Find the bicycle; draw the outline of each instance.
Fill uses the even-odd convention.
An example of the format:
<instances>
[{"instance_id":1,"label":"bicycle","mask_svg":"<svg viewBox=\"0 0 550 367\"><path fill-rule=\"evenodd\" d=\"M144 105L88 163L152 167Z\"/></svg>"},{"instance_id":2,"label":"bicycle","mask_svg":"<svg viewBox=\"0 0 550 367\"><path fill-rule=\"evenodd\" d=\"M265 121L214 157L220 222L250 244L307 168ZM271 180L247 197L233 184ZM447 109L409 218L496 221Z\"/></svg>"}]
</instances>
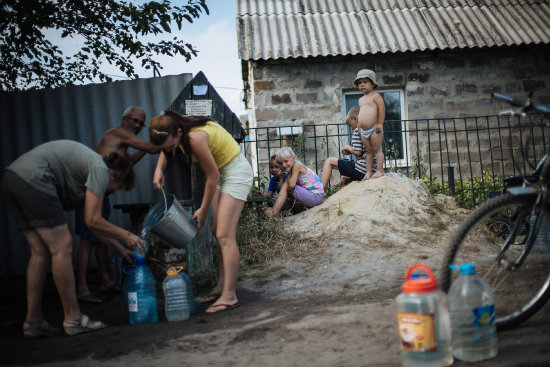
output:
<instances>
[{"instance_id":1,"label":"bicycle","mask_svg":"<svg viewBox=\"0 0 550 367\"><path fill-rule=\"evenodd\" d=\"M469 214L456 230L447 248L441 273L441 287L447 293L452 282L459 275L451 271L450 264L459 266L465 263L474 263L477 271L491 286L494 293L496 321L497 330L504 330L514 327L527 320L543 307L550 297L550 157L547 153L533 175L510 178L503 194L489 199ZM534 111L550 116L550 108L533 104L530 97L525 100L512 98L493 92L492 98L520 107L520 111L511 111L512 115L526 116L528 111ZM546 236L546 246L540 246L540 239Z\"/></svg>"}]
</instances>

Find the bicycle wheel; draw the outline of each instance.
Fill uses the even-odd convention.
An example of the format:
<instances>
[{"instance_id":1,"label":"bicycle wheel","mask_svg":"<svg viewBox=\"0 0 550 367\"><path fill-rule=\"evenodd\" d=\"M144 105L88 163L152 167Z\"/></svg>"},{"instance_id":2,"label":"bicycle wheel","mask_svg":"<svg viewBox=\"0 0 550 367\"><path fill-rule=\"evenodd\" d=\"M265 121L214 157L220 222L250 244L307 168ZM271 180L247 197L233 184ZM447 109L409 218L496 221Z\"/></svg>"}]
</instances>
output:
<instances>
[{"instance_id":1,"label":"bicycle wheel","mask_svg":"<svg viewBox=\"0 0 550 367\"><path fill-rule=\"evenodd\" d=\"M475 263L477 272L488 282L494 292L496 323L498 329L502 330L516 326L530 317L542 307L550 296L550 253L537 253L532 249L522 265L513 269L509 264L517 259L523 249L530 226L529 221L533 212L537 194L515 195L506 194L489 200L472 212L458 228L449 244L445 255L441 278L441 287L447 293L451 284L458 276L458 271L452 272L448 265L452 264L459 266L465 263ZM519 221L520 226L515 239L505 252L499 254L514 225Z\"/></svg>"}]
</instances>

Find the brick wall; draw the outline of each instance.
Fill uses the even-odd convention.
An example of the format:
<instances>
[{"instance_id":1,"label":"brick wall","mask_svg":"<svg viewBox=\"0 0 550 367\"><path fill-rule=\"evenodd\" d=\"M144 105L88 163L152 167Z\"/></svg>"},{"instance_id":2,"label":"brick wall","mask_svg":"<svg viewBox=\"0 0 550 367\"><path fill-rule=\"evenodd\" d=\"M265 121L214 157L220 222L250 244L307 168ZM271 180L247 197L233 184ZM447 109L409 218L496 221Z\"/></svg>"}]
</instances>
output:
<instances>
[{"instance_id":1,"label":"brick wall","mask_svg":"<svg viewBox=\"0 0 550 367\"><path fill-rule=\"evenodd\" d=\"M249 81L248 108L253 110L250 126L279 126L311 124L330 124L342 122L344 114L343 94L348 91L355 91L353 84L357 71L363 68L369 68L375 71L380 90L389 89L403 90L406 118L410 120L492 115L509 107L492 101L489 94L494 91L520 98L526 97L529 91L534 91L536 103L550 105L550 45L501 48L437 51L363 56L333 57L292 60L277 60L249 62ZM478 131L481 147L471 147L473 140L460 139L446 142L446 146L433 145L428 149L427 134L419 134L419 144L425 162L440 162L433 167L436 174L445 174L445 168L439 157L443 156L453 164L453 159L481 160L468 153L468 148L476 148L476 156L484 156L498 150L499 158L508 169L513 165L510 159L511 151L519 146L513 142L514 135L490 139L494 147L489 146L489 134L497 134L494 130ZM417 147L410 138L409 165ZM535 135L536 141L541 143L550 137ZM482 171L483 164L473 168L474 176ZM329 151L328 155L338 155L337 151ZM432 144L437 141L436 136L431 136ZM538 145L537 151L544 150ZM259 157L262 162L267 157Z\"/></svg>"},{"instance_id":2,"label":"brick wall","mask_svg":"<svg viewBox=\"0 0 550 367\"><path fill-rule=\"evenodd\" d=\"M420 53L387 54L367 56L333 57L310 59L258 61L249 63L249 77L250 93L254 93L253 104L247 107L255 109L255 126L271 126L308 123L333 123L343 120L343 92L355 89L353 82L358 70L365 68L374 69L380 89L402 89L405 93L406 119L452 117L493 114L501 109L489 98L492 91L523 97L532 89L535 93L535 98L540 103L550 105L550 46L518 47L447 51L435 51Z\"/></svg>"}]
</instances>

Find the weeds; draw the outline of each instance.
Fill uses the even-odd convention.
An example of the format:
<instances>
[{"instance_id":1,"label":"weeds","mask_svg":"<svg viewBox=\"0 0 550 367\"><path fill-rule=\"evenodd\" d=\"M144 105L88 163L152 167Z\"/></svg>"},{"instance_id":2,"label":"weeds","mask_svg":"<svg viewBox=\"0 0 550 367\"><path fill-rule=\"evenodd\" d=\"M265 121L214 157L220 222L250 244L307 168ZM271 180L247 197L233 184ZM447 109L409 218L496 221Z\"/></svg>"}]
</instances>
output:
<instances>
[{"instance_id":1,"label":"weeds","mask_svg":"<svg viewBox=\"0 0 550 367\"><path fill-rule=\"evenodd\" d=\"M204 289L212 289L216 285L218 276L218 268L216 265L212 265L204 270L194 272L189 275L192 284L193 290L195 295Z\"/></svg>"},{"instance_id":2,"label":"weeds","mask_svg":"<svg viewBox=\"0 0 550 367\"><path fill-rule=\"evenodd\" d=\"M295 242L297 241L297 235L285 231L284 224L281 219L275 218L268 221L264 220L262 213L264 209L263 204L253 203L246 203L241 215L237 231L237 239L241 256L241 263L243 267L269 263L276 259L287 256L293 252Z\"/></svg>"},{"instance_id":3,"label":"weeds","mask_svg":"<svg viewBox=\"0 0 550 367\"><path fill-rule=\"evenodd\" d=\"M489 193L494 192L496 189L504 186L502 177L492 169L487 169L482 172L481 178L473 177L466 180L454 180L455 199L458 207L468 209L472 209L478 206L489 197ZM427 185L431 195L440 194L450 195L451 191L448 183L441 183L437 177L430 178L426 174L427 171L421 155L416 152L412 177L420 179Z\"/></svg>"}]
</instances>

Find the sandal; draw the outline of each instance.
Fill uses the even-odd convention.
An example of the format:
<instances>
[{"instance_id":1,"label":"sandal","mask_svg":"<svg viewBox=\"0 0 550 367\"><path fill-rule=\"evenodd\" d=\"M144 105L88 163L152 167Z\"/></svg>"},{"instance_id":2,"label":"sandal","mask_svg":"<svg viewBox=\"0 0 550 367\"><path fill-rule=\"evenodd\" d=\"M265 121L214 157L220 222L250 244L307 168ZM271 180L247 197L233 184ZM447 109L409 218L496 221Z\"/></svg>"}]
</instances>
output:
<instances>
[{"instance_id":1,"label":"sandal","mask_svg":"<svg viewBox=\"0 0 550 367\"><path fill-rule=\"evenodd\" d=\"M214 292L205 296L201 301L202 304L205 304L213 302L217 300L221 295L221 293L215 292Z\"/></svg>"},{"instance_id":2,"label":"sandal","mask_svg":"<svg viewBox=\"0 0 550 367\"><path fill-rule=\"evenodd\" d=\"M101 329L106 327L107 325L99 321L92 321L91 326L88 326L88 322L90 321L89 317L83 314L81 320L64 320L63 325L66 334L73 336L82 333L94 331Z\"/></svg>"},{"instance_id":3,"label":"sandal","mask_svg":"<svg viewBox=\"0 0 550 367\"><path fill-rule=\"evenodd\" d=\"M23 333L25 337L30 338L35 338L45 336L51 336L60 334L61 330L57 328L51 326L47 321L43 320L41 324L32 324L25 322L23 324Z\"/></svg>"},{"instance_id":4,"label":"sandal","mask_svg":"<svg viewBox=\"0 0 550 367\"><path fill-rule=\"evenodd\" d=\"M223 303L218 304L214 304L209 307L205 312L209 314L219 313L222 312L230 310L241 306L238 302L234 304L221 304Z\"/></svg>"}]
</instances>

